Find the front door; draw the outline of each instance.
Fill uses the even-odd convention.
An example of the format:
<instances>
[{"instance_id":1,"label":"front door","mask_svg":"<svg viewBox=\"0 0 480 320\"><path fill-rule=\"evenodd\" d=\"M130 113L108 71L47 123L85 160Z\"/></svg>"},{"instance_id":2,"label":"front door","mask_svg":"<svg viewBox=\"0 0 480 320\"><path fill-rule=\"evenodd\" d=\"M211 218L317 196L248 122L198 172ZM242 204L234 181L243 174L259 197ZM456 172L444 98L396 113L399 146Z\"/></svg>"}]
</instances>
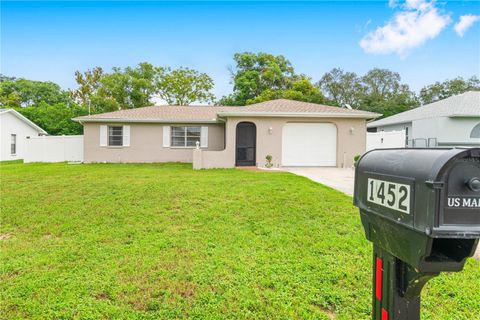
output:
<instances>
[{"instance_id":1,"label":"front door","mask_svg":"<svg viewBox=\"0 0 480 320\"><path fill-rule=\"evenodd\" d=\"M248 122L241 122L237 124L236 131L236 166L256 166L256 127L254 123Z\"/></svg>"}]
</instances>

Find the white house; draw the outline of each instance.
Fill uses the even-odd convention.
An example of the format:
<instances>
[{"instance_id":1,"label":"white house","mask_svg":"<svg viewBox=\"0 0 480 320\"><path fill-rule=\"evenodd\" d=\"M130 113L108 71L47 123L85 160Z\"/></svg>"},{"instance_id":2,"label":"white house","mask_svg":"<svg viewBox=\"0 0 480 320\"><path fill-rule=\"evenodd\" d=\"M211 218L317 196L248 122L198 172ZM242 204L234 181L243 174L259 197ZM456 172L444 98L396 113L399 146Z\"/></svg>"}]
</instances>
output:
<instances>
[{"instance_id":1,"label":"white house","mask_svg":"<svg viewBox=\"0 0 480 320\"><path fill-rule=\"evenodd\" d=\"M480 91L471 91L458 95L454 96L382 119L367 124L368 131L373 132L385 132L405 130L406 138L406 145L409 147L449 147L453 146L474 147L480 146Z\"/></svg>"},{"instance_id":2,"label":"white house","mask_svg":"<svg viewBox=\"0 0 480 320\"><path fill-rule=\"evenodd\" d=\"M47 132L31 121L13 109L0 109L0 161L23 159L25 147L24 149L26 138L42 135L47 135Z\"/></svg>"}]
</instances>

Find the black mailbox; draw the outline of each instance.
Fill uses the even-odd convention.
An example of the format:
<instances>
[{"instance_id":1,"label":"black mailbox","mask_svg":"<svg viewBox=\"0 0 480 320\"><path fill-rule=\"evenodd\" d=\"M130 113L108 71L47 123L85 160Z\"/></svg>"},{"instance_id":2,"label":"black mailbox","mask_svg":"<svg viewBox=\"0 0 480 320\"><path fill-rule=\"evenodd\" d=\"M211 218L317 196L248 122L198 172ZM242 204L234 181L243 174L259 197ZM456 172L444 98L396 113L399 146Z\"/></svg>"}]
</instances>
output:
<instances>
[{"instance_id":1,"label":"black mailbox","mask_svg":"<svg viewBox=\"0 0 480 320\"><path fill-rule=\"evenodd\" d=\"M473 255L480 236L480 148L470 149L384 149L367 152L358 162L355 177L354 204L359 207L366 236L374 245L374 266L373 319L420 319L420 292L427 281L443 271L461 271L467 258Z\"/></svg>"}]
</instances>

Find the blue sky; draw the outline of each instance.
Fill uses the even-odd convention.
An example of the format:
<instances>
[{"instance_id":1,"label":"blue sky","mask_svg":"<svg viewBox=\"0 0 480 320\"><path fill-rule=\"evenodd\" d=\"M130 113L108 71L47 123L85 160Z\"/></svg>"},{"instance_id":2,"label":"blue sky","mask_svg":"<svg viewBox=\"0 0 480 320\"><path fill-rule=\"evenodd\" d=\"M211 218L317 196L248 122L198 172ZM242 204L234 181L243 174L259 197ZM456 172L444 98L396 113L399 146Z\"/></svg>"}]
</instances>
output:
<instances>
[{"instance_id":1,"label":"blue sky","mask_svg":"<svg viewBox=\"0 0 480 320\"><path fill-rule=\"evenodd\" d=\"M460 76L468 77L480 74L480 20L480 1L431 2L424 0L411 0L399 3L388 1L253 2L200 2L125 2L83 2L63 1L45 2L1 1L1 72L6 75L38 80L52 80L65 88L75 88L74 71L100 66L107 70L115 66L123 67L145 61L161 66L190 67L207 73L215 80L215 95L220 96L231 92L229 66L233 65L232 54L243 51L264 52L283 55L291 61L297 72L308 74L315 82L327 71L336 66L361 74L374 67L388 68L400 73L404 81L416 90L435 81ZM461 16L467 16L462 26L455 27ZM414 19L405 26L402 17Z\"/></svg>"}]
</instances>

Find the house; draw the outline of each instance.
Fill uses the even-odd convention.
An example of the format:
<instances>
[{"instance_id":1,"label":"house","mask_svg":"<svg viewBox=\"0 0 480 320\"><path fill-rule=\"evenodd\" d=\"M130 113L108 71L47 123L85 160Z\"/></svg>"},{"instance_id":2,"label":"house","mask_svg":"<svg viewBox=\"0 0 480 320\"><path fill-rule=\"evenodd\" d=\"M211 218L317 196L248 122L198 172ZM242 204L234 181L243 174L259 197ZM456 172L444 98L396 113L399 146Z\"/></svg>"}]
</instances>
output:
<instances>
[{"instance_id":1,"label":"house","mask_svg":"<svg viewBox=\"0 0 480 320\"><path fill-rule=\"evenodd\" d=\"M405 130L406 136L406 145L410 147L448 147L455 146L476 147L480 146L480 91L470 91L459 95L454 96L382 119L368 123L368 131L377 132L383 131L387 132Z\"/></svg>"},{"instance_id":2,"label":"house","mask_svg":"<svg viewBox=\"0 0 480 320\"><path fill-rule=\"evenodd\" d=\"M0 161L23 159L25 148L25 142L28 137L43 135L47 135L47 132L31 121L13 109L0 109Z\"/></svg>"},{"instance_id":3,"label":"house","mask_svg":"<svg viewBox=\"0 0 480 320\"><path fill-rule=\"evenodd\" d=\"M354 156L365 152L366 138L366 119L378 118L379 114L303 102L279 99L241 107L209 106L153 106L74 118L84 126L84 162L194 162L194 168L228 168L236 166L264 166L266 155L271 155L273 166L319 166L348 167L352 166Z\"/></svg>"}]
</instances>

